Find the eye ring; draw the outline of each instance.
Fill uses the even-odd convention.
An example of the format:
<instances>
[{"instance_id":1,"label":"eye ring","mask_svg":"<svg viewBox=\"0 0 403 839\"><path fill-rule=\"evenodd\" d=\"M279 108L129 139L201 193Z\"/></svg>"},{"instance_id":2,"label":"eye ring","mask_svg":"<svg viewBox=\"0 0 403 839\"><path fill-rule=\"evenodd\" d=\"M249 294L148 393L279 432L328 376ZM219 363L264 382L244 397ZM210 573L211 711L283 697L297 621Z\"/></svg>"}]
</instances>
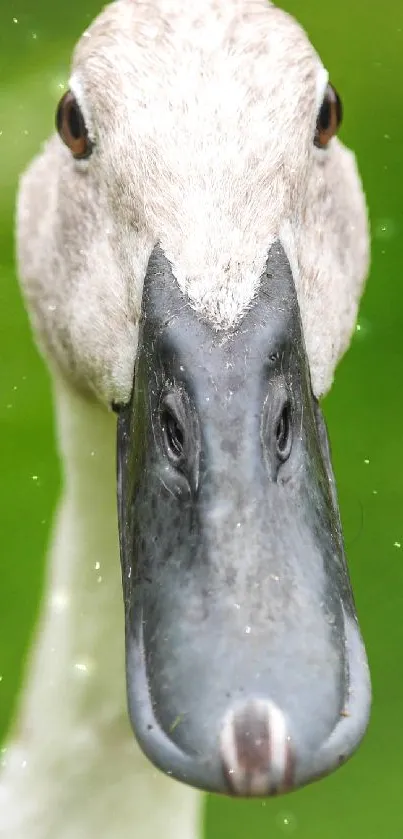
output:
<instances>
[{"instance_id":1,"label":"eye ring","mask_svg":"<svg viewBox=\"0 0 403 839\"><path fill-rule=\"evenodd\" d=\"M63 96L58 106L56 114L56 128L63 142L69 149L76 160L87 159L91 154L93 149L93 145L88 135L88 132L83 114L75 96L72 91L68 90Z\"/></svg>"},{"instance_id":2,"label":"eye ring","mask_svg":"<svg viewBox=\"0 0 403 839\"><path fill-rule=\"evenodd\" d=\"M314 144L317 148L324 149L327 147L332 137L336 135L343 119L343 108L341 99L334 87L329 83L326 89L324 98L318 115L314 140Z\"/></svg>"}]
</instances>

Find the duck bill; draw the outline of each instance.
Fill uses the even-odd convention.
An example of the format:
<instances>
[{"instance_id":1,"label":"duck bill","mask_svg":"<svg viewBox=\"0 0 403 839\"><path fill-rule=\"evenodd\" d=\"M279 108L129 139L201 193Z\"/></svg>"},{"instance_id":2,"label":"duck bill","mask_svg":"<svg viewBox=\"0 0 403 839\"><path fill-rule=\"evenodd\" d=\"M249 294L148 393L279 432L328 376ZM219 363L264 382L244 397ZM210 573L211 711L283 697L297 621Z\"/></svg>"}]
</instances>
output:
<instances>
[{"instance_id":1,"label":"duck bill","mask_svg":"<svg viewBox=\"0 0 403 839\"><path fill-rule=\"evenodd\" d=\"M325 422L312 392L292 271L280 243L272 246L256 297L236 330L219 332L193 310L179 288L166 257L158 248L152 254L146 274L132 401L120 413L118 424L118 501L125 617L128 703L133 730L143 750L158 768L182 781L204 790L244 796L267 795L288 791L332 771L352 754L366 731L370 705L370 684L365 652L356 617L345 557Z\"/></svg>"}]
</instances>

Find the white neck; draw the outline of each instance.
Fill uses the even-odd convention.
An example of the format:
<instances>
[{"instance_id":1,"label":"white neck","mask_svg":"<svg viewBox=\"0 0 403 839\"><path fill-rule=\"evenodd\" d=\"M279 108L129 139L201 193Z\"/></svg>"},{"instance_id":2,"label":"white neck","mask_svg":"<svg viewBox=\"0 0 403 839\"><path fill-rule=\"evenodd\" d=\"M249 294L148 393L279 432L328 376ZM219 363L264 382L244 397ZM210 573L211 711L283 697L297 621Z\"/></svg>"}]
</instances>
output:
<instances>
[{"instance_id":1,"label":"white neck","mask_svg":"<svg viewBox=\"0 0 403 839\"><path fill-rule=\"evenodd\" d=\"M115 451L116 418L100 407L81 398L59 382L56 391L60 447L65 469L65 487L58 514L51 553L50 577L36 652L25 691L17 739L6 756L6 765L0 785L0 838L29 839L149 839L199 839L201 795L171 780L155 770L138 749L128 723L125 694L123 608L118 547L116 504Z\"/></svg>"}]
</instances>

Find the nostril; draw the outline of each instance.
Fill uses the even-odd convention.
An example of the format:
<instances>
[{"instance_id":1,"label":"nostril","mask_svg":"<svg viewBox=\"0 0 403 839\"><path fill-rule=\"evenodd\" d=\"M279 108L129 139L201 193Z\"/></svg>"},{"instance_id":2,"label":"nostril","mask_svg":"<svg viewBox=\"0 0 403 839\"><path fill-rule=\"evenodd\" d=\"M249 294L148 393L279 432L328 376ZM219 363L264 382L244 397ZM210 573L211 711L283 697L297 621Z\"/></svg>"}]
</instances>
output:
<instances>
[{"instance_id":1,"label":"nostril","mask_svg":"<svg viewBox=\"0 0 403 839\"><path fill-rule=\"evenodd\" d=\"M163 393L160 401L159 410L159 424L163 449L170 462L177 468L181 467L185 461L188 447L186 429L188 425L188 405L183 393L176 391Z\"/></svg>"},{"instance_id":2,"label":"nostril","mask_svg":"<svg viewBox=\"0 0 403 839\"><path fill-rule=\"evenodd\" d=\"M177 460L180 460L183 455L184 447L184 433L179 423L171 411L166 407L161 414L161 423L164 435L165 443L167 449L172 457Z\"/></svg>"},{"instance_id":3,"label":"nostril","mask_svg":"<svg viewBox=\"0 0 403 839\"><path fill-rule=\"evenodd\" d=\"M276 480L280 469L290 456L293 443L293 412L291 400L287 389L282 382L271 382L262 411L261 430L261 438L263 453L270 474L273 480Z\"/></svg>"},{"instance_id":4,"label":"nostril","mask_svg":"<svg viewBox=\"0 0 403 839\"><path fill-rule=\"evenodd\" d=\"M282 410L276 426L276 446L278 458L283 462L289 457L291 450L292 440L291 406L289 401L287 401Z\"/></svg>"},{"instance_id":5,"label":"nostril","mask_svg":"<svg viewBox=\"0 0 403 839\"><path fill-rule=\"evenodd\" d=\"M229 787L233 794L243 796L261 796L285 791L293 786L294 764L293 755L284 714L274 703L262 700L252 700L227 714L221 731L220 752L224 773Z\"/></svg>"}]
</instances>

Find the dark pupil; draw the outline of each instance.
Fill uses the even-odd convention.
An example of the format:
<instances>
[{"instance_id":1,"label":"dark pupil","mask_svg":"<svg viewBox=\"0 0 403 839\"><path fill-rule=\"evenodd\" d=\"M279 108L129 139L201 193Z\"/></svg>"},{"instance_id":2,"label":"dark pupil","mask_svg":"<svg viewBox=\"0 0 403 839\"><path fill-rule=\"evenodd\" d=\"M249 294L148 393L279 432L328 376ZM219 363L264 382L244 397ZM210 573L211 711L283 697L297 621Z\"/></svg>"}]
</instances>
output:
<instances>
[{"instance_id":1,"label":"dark pupil","mask_svg":"<svg viewBox=\"0 0 403 839\"><path fill-rule=\"evenodd\" d=\"M183 453L184 439L183 431L175 418L169 411L164 411L162 421L168 445L171 451L176 457L180 457Z\"/></svg>"},{"instance_id":2,"label":"dark pupil","mask_svg":"<svg viewBox=\"0 0 403 839\"><path fill-rule=\"evenodd\" d=\"M83 135L83 122L80 110L76 104L72 103L69 110L68 117L68 121L70 132L74 139L79 140Z\"/></svg>"},{"instance_id":3,"label":"dark pupil","mask_svg":"<svg viewBox=\"0 0 403 839\"><path fill-rule=\"evenodd\" d=\"M278 452L282 456L287 450L288 445L290 430L290 410L289 405L286 405L283 410L277 426L276 435Z\"/></svg>"},{"instance_id":4,"label":"dark pupil","mask_svg":"<svg viewBox=\"0 0 403 839\"><path fill-rule=\"evenodd\" d=\"M323 103L320 110L319 117L319 124L321 129L325 131L329 129L331 121L331 106L330 99L326 98Z\"/></svg>"}]
</instances>

